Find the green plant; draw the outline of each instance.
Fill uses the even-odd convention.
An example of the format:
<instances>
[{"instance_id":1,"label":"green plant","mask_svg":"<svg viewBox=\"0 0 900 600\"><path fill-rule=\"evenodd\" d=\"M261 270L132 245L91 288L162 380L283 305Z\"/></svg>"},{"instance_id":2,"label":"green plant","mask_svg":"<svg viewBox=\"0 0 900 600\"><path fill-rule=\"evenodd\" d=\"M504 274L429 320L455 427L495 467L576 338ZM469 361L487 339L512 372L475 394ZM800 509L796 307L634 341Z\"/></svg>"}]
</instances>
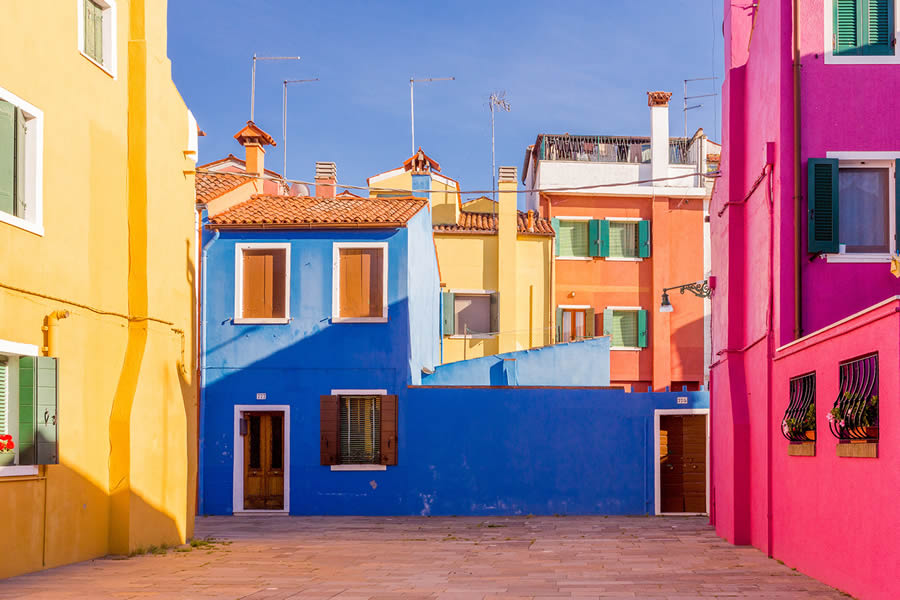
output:
<instances>
[{"instance_id":1,"label":"green plant","mask_svg":"<svg viewBox=\"0 0 900 600\"><path fill-rule=\"evenodd\" d=\"M807 408L803 415L797 418L791 417L786 418L783 424L783 428L788 435L797 436L801 436L808 431L815 431L816 427L816 415L815 404L813 401Z\"/></svg>"},{"instance_id":2,"label":"green plant","mask_svg":"<svg viewBox=\"0 0 900 600\"><path fill-rule=\"evenodd\" d=\"M829 412L828 419L840 428L849 427L873 427L878 425L878 395L872 395L866 400L862 400L858 395L845 392L842 399Z\"/></svg>"}]
</instances>

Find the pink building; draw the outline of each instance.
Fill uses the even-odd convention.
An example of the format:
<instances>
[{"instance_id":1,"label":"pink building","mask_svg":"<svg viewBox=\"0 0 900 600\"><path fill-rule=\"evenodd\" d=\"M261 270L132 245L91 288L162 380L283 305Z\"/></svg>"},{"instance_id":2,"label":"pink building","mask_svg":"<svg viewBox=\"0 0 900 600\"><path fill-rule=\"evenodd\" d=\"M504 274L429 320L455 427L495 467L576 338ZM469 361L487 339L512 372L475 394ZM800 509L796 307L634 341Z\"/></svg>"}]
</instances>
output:
<instances>
[{"instance_id":1,"label":"pink building","mask_svg":"<svg viewBox=\"0 0 900 600\"><path fill-rule=\"evenodd\" d=\"M900 598L900 380L900 281L891 272L891 255L898 252L897 170L900 157L900 87L900 0L780 0L734 3L725 3L725 66L722 169L711 201L712 274L718 277L713 299L712 430L712 519L719 534L735 544L751 544L791 566L859 598Z\"/></svg>"}]
</instances>

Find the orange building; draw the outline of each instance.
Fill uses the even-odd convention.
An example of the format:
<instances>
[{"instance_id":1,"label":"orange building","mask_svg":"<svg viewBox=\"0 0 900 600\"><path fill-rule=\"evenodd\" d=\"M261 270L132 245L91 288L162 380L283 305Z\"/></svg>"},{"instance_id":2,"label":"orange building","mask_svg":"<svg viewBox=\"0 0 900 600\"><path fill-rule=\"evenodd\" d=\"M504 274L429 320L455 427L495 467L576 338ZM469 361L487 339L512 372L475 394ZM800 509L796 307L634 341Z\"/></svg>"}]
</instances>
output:
<instances>
[{"instance_id":1,"label":"orange building","mask_svg":"<svg viewBox=\"0 0 900 600\"><path fill-rule=\"evenodd\" d=\"M669 293L673 312L659 311L664 288L705 280L708 273L708 225L705 220L711 188L707 183L707 154L718 154L718 146L709 141L700 129L692 138L670 138L668 130L668 92L650 92L651 136L645 137L578 136L541 134L527 152L522 175L526 189L535 190L527 193L527 207L551 219L557 233L554 252L554 298L557 343L599 335L611 336L611 383L638 391L688 388L693 391L706 383L709 364L709 301L690 294Z\"/></svg>"}]
</instances>

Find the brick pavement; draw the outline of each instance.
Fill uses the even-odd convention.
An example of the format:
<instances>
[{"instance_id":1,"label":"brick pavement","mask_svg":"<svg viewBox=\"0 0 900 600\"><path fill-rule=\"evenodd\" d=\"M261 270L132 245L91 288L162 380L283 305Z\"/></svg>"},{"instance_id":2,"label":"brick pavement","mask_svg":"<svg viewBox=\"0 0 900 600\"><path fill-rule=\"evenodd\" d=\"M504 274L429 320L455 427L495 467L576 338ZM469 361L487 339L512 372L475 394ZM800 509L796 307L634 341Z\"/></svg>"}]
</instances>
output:
<instances>
[{"instance_id":1,"label":"brick pavement","mask_svg":"<svg viewBox=\"0 0 900 600\"><path fill-rule=\"evenodd\" d=\"M733 547L716 537L704 518L604 517L268 517L205 517L197 520L196 536L226 541L179 552L119 559L104 558L0 581L0 598L240 598L263 600L398 598L476 599L505 598L639 598L682 599L705 598L828 599L846 596L771 559L754 549Z\"/></svg>"}]
</instances>

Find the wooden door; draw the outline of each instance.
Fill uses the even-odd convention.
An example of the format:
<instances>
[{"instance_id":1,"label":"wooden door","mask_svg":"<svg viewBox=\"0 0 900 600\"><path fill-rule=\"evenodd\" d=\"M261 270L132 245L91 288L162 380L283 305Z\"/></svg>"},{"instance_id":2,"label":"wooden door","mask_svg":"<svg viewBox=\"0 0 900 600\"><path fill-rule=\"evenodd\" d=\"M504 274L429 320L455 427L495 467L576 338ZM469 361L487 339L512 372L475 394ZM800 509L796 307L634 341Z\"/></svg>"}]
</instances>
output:
<instances>
[{"instance_id":1,"label":"wooden door","mask_svg":"<svg viewBox=\"0 0 900 600\"><path fill-rule=\"evenodd\" d=\"M665 415L660 417L660 508L662 513L706 513L706 415Z\"/></svg>"},{"instance_id":2,"label":"wooden door","mask_svg":"<svg viewBox=\"0 0 900 600\"><path fill-rule=\"evenodd\" d=\"M244 509L280 510L284 509L284 412L249 412L242 415L247 422L244 440Z\"/></svg>"}]
</instances>

